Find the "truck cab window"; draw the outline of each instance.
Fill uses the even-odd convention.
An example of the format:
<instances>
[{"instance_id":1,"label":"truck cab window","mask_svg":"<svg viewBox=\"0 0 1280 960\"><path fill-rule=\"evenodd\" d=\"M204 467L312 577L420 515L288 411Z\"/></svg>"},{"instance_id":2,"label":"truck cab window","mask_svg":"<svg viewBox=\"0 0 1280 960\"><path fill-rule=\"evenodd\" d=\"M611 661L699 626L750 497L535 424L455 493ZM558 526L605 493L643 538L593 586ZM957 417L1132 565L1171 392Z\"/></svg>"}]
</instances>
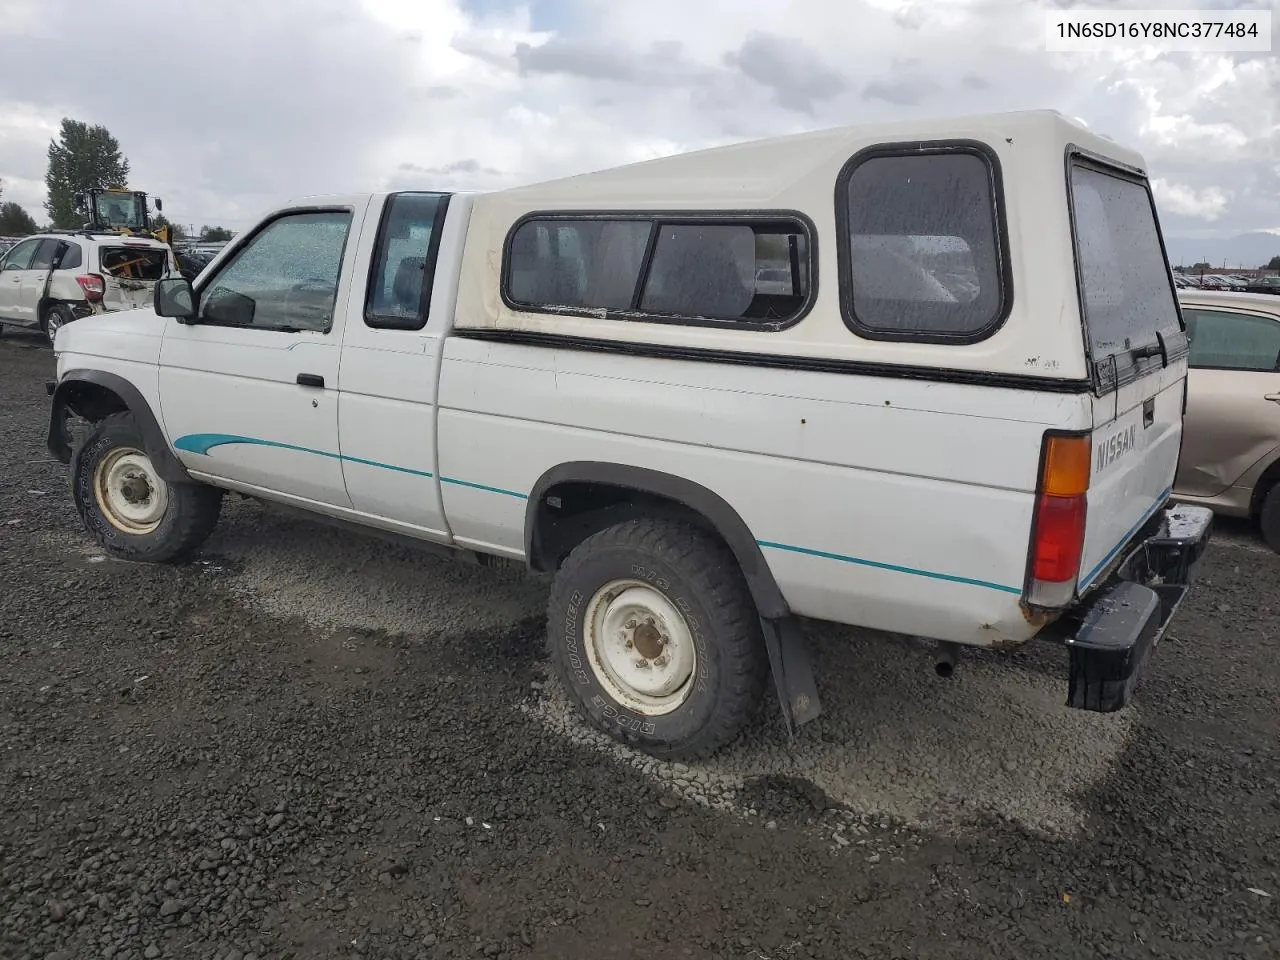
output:
<instances>
[{"instance_id":1,"label":"truck cab window","mask_svg":"<svg viewBox=\"0 0 1280 960\"><path fill-rule=\"evenodd\" d=\"M372 327L415 330L424 328L427 320L435 254L439 242L437 225L442 221L448 198L441 194L406 192L389 198L381 227L369 280L365 312L366 324Z\"/></svg>"},{"instance_id":2,"label":"truck cab window","mask_svg":"<svg viewBox=\"0 0 1280 960\"><path fill-rule=\"evenodd\" d=\"M351 222L351 213L345 209L288 214L273 221L249 241L203 291L201 298L201 322L213 324L280 330L301 330L326 332L331 328L343 254Z\"/></svg>"}]
</instances>

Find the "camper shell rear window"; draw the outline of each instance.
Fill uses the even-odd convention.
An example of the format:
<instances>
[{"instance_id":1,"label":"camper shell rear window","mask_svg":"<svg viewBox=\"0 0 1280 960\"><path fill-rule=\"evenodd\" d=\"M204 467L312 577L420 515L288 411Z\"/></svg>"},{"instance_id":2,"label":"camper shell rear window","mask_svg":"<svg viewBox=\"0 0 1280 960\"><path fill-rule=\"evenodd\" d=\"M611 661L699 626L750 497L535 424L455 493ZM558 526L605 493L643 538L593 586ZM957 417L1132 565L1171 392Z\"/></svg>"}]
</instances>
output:
<instances>
[{"instance_id":1,"label":"camper shell rear window","mask_svg":"<svg viewBox=\"0 0 1280 960\"><path fill-rule=\"evenodd\" d=\"M1149 183L1139 173L1120 170L1075 153L1068 161L1071 217L1081 317L1096 387L1105 390L1135 379L1149 368L1184 355L1187 346L1172 276L1166 257Z\"/></svg>"}]
</instances>

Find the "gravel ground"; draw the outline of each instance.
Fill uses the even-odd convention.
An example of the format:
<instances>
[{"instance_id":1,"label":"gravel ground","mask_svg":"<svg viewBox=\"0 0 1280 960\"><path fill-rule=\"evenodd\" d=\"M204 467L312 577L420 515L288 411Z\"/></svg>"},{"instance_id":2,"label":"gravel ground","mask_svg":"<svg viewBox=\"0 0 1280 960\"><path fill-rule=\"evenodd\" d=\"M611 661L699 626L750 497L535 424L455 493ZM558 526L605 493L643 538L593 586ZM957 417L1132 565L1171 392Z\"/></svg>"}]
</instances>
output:
<instances>
[{"instance_id":1,"label":"gravel ground","mask_svg":"<svg viewBox=\"0 0 1280 960\"><path fill-rule=\"evenodd\" d=\"M1036 647L1011 656L967 656L950 682L933 677L927 650L854 631L811 624L827 713L789 745L769 711L740 745L703 765L663 765L600 738L577 721L546 672L540 617L547 585L519 575L443 562L277 515L232 497L217 533L197 562L173 568L108 561L80 533L62 468L44 450L50 353L38 337L0 339L0 941L2 958L508 958L887 958L1100 957L1271 958L1280 954L1280 562L1240 526L1225 528L1132 710L1108 718L1065 710L1061 651Z\"/></svg>"}]
</instances>

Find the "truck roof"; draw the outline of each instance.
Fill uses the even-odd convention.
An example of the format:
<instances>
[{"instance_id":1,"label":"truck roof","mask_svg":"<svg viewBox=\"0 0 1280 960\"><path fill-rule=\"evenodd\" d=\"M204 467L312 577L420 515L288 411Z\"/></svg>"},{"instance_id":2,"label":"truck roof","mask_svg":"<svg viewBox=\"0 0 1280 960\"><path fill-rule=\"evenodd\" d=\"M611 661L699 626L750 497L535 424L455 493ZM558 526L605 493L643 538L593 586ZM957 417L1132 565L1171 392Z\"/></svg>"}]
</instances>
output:
<instances>
[{"instance_id":1,"label":"truck roof","mask_svg":"<svg viewBox=\"0 0 1280 960\"><path fill-rule=\"evenodd\" d=\"M518 203L536 198L537 205L580 209L598 203L659 207L703 202L710 206L761 207L772 205L777 195L803 181L814 169L827 166L833 155L847 157L872 144L946 140L975 140L1026 144L1062 155L1068 143L1144 173L1147 166L1142 156L1054 110L1028 110L850 125L736 143L626 164L606 169L491 191L440 191L456 195L510 199ZM289 206L350 204L371 196L333 195L298 197Z\"/></svg>"},{"instance_id":2,"label":"truck roof","mask_svg":"<svg viewBox=\"0 0 1280 960\"><path fill-rule=\"evenodd\" d=\"M518 202L535 197L539 206L553 205L579 209L596 201L664 206L700 200L714 206L772 206L775 196L802 183L813 170L828 167L834 156L845 158L872 144L946 140L973 140L1046 149L1061 158L1068 143L1129 167L1146 171L1142 155L1094 132L1054 110L1033 110L853 125L749 141L674 155L489 193Z\"/></svg>"}]
</instances>

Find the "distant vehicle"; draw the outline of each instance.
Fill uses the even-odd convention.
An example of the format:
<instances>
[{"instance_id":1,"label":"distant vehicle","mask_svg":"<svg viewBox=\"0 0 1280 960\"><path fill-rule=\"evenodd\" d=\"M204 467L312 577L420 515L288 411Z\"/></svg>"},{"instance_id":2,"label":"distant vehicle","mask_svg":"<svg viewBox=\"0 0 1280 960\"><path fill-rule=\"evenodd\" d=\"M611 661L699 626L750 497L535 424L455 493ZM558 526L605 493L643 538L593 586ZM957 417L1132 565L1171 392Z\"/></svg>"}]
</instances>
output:
<instances>
[{"instance_id":1,"label":"distant vehicle","mask_svg":"<svg viewBox=\"0 0 1280 960\"><path fill-rule=\"evenodd\" d=\"M1179 296L1190 342L1187 409L1174 495L1179 500L1209 507L1225 515L1248 518L1257 523L1267 544L1280 552L1280 298L1261 294L1183 291Z\"/></svg>"},{"instance_id":2,"label":"distant vehicle","mask_svg":"<svg viewBox=\"0 0 1280 960\"><path fill-rule=\"evenodd\" d=\"M1276 294L1280 296L1280 276L1268 276L1266 277L1258 277L1252 278L1246 286L1245 292L1254 293Z\"/></svg>"},{"instance_id":3,"label":"distant vehicle","mask_svg":"<svg viewBox=\"0 0 1280 960\"><path fill-rule=\"evenodd\" d=\"M178 271L169 247L156 240L113 233L43 233L23 239L0 256L0 331L5 324L24 327L39 327L53 341L59 328L72 321L96 314L150 305L156 281Z\"/></svg>"},{"instance_id":4,"label":"distant vehicle","mask_svg":"<svg viewBox=\"0 0 1280 960\"><path fill-rule=\"evenodd\" d=\"M1200 288L1206 290L1211 290L1228 291L1233 289L1235 285L1223 275L1206 275L1200 278Z\"/></svg>"}]
</instances>

